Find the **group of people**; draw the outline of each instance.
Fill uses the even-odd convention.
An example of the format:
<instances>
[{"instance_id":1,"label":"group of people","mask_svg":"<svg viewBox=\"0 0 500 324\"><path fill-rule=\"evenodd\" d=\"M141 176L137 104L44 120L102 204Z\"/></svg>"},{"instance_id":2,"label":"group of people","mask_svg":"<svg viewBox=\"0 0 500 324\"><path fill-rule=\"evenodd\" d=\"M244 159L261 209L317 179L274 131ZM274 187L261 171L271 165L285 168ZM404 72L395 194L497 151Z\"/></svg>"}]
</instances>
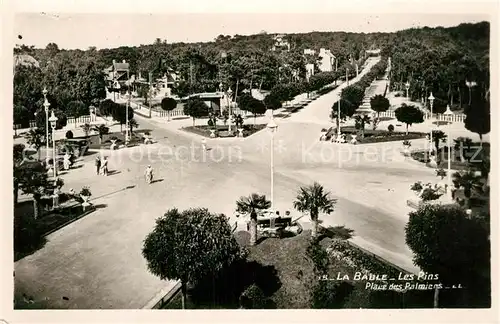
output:
<instances>
[{"instance_id":1,"label":"group of people","mask_svg":"<svg viewBox=\"0 0 500 324\"><path fill-rule=\"evenodd\" d=\"M107 176L108 174L108 161L107 157L105 157L101 160L102 159L98 156L97 155L95 162L96 170L96 174L99 175L103 175Z\"/></svg>"}]
</instances>

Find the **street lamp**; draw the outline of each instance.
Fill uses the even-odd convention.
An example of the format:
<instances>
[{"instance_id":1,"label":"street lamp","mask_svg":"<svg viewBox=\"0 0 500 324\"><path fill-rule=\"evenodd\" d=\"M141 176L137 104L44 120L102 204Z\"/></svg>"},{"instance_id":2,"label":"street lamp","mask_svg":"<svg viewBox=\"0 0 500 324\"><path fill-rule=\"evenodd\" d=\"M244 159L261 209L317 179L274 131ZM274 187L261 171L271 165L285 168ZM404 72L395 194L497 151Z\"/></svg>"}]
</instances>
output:
<instances>
[{"instance_id":1,"label":"street lamp","mask_svg":"<svg viewBox=\"0 0 500 324\"><path fill-rule=\"evenodd\" d=\"M340 125L340 117L341 117L340 113L341 109L340 110L341 100L341 92L339 92L338 108L337 117L337 122L338 120L337 127L337 139L340 138L341 134Z\"/></svg>"},{"instance_id":2,"label":"street lamp","mask_svg":"<svg viewBox=\"0 0 500 324\"><path fill-rule=\"evenodd\" d=\"M57 175L57 166L56 159L55 140L55 136L54 136L56 125L58 118L54 115L54 111L51 112L51 116L49 119L52 129L52 133L53 157L53 171L54 179Z\"/></svg>"},{"instance_id":3,"label":"street lamp","mask_svg":"<svg viewBox=\"0 0 500 324\"><path fill-rule=\"evenodd\" d=\"M430 104L430 118L431 124L430 141L430 151L428 152L432 152L433 150L432 139L433 141L433 133L432 135L433 129L433 107L434 99L435 99L432 93L433 92L431 92L429 97L428 97Z\"/></svg>"},{"instance_id":4,"label":"street lamp","mask_svg":"<svg viewBox=\"0 0 500 324\"><path fill-rule=\"evenodd\" d=\"M270 160L271 168L271 211L272 213L275 207L274 202L274 133L276 132L278 125L274 122L274 118L271 118L270 122L267 124L267 128L270 130L271 136L271 162Z\"/></svg>"},{"instance_id":5,"label":"street lamp","mask_svg":"<svg viewBox=\"0 0 500 324\"><path fill-rule=\"evenodd\" d=\"M410 85L408 81L405 83L406 93L406 97L409 98L408 92L410 87Z\"/></svg>"},{"instance_id":6,"label":"street lamp","mask_svg":"<svg viewBox=\"0 0 500 324\"><path fill-rule=\"evenodd\" d=\"M47 99L47 95L48 91L45 86L42 92L44 96L44 102L43 104L45 112L46 118L46 159L48 159L49 153L48 154L49 140L49 132L48 128L49 118L48 113L50 105L50 104Z\"/></svg>"},{"instance_id":7,"label":"street lamp","mask_svg":"<svg viewBox=\"0 0 500 324\"><path fill-rule=\"evenodd\" d=\"M466 79L466 85L469 89L469 105L471 105L471 88L477 85L478 84L474 81L467 81Z\"/></svg>"},{"instance_id":8,"label":"street lamp","mask_svg":"<svg viewBox=\"0 0 500 324\"><path fill-rule=\"evenodd\" d=\"M447 138L447 142L448 158L447 183L447 188L446 192L447 196L447 201L448 199L451 203L453 200L451 192L451 182L452 184L451 175L451 138L450 140L451 135L448 131ZM453 113L450 109L449 104L444 114L446 116L452 117ZM450 124L451 122L451 117L450 119Z\"/></svg>"},{"instance_id":9,"label":"street lamp","mask_svg":"<svg viewBox=\"0 0 500 324\"><path fill-rule=\"evenodd\" d=\"M232 92L231 88L228 88L227 93L228 111L229 121L228 119L229 125L228 132L231 133L232 129L231 127L232 123L232 115L231 104Z\"/></svg>"},{"instance_id":10,"label":"street lamp","mask_svg":"<svg viewBox=\"0 0 500 324\"><path fill-rule=\"evenodd\" d=\"M127 145L129 141L129 116L128 112L131 98L130 90L128 88L127 90L127 97L126 114L126 127L125 144Z\"/></svg>"}]
</instances>

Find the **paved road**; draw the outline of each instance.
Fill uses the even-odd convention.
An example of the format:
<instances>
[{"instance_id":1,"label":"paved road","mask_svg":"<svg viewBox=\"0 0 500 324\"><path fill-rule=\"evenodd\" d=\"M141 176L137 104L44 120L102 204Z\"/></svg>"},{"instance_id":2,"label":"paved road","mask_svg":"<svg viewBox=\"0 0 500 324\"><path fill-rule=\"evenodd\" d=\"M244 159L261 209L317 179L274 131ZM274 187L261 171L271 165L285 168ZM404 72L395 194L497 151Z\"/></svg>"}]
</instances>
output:
<instances>
[{"instance_id":1,"label":"paved road","mask_svg":"<svg viewBox=\"0 0 500 324\"><path fill-rule=\"evenodd\" d=\"M93 203L99 207L97 211L49 236L49 241L44 248L16 263L16 296L25 293L33 297L39 305L54 308L106 308L123 309L140 308L161 289L174 283L162 282L148 272L141 251L142 241L154 225L154 220L170 208L208 207L212 212L221 212L231 215L236 201L240 196L255 192L270 195L269 145L271 136L264 130L244 140L234 139L209 142L210 151L203 152L198 138L162 127L161 123L140 118L141 128L152 128L157 144L109 152L110 170L118 170L107 178L96 176L91 156L86 157L88 164L63 176L67 187L77 190L88 184L93 192ZM404 230L408 209L404 203L410 194L409 185L417 180L430 181L435 179L433 171L402 160L398 143L383 145L344 146L318 141L321 125L296 117L296 120L278 121L279 127L275 137L275 204L278 210L292 210L292 202L298 188L319 180L338 200L336 211L328 216L321 216L325 225L345 225L355 231L356 242L407 268L411 268L411 253L404 243ZM318 99L302 111L302 115L321 116L334 102ZM148 163L155 169L155 178L162 180L151 185L144 184L142 173Z\"/></svg>"}]
</instances>

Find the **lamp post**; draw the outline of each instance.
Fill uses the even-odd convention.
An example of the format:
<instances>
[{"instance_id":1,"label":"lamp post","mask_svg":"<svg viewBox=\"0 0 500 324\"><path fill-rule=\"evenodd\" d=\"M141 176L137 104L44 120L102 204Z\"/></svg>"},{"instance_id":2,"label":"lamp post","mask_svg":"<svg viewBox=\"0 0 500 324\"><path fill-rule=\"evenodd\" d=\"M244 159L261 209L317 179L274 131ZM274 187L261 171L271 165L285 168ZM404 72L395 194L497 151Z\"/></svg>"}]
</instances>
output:
<instances>
[{"instance_id":1,"label":"lamp post","mask_svg":"<svg viewBox=\"0 0 500 324\"><path fill-rule=\"evenodd\" d=\"M408 81L405 83L406 93L406 97L409 98L409 94L408 93L410 86L409 82Z\"/></svg>"},{"instance_id":2,"label":"lamp post","mask_svg":"<svg viewBox=\"0 0 500 324\"><path fill-rule=\"evenodd\" d=\"M465 81L466 85L469 89L469 105L471 105L471 88L477 85L478 84L474 81Z\"/></svg>"},{"instance_id":3,"label":"lamp post","mask_svg":"<svg viewBox=\"0 0 500 324\"><path fill-rule=\"evenodd\" d=\"M49 119L48 113L50 105L50 104L47 99L47 94L48 92L46 88L44 88L42 92L44 96L44 102L43 104L45 112L46 118L46 159L48 159L49 155L48 151L49 145L49 127L48 129Z\"/></svg>"},{"instance_id":4,"label":"lamp post","mask_svg":"<svg viewBox=\"0 0 500 324\"><path fill-rule=\"evenodd\" d=\"M274 202L274 133L276 132L278 125L274 122L274 118L271 118L270 122L267 124L267 128L270 130L271 136L271 158L270 163L271 169L270 167L271 173L271 212L273 212L275 207Z\"/></svg>"},{"instance_id":5,"label":"lamp post","mask_svg":"<svg viewBox=\"0 0 500 324\"><path fill-rule=\"evenodd\" d=\"M447 170L447 188L446 192L447 196L447 200L451 203L453 199L451 192L451 186L452 182L451 173L451 138L450 140L451 135L448 131L447 138L447 149L448 153ZM453 113L450 109L449 105L448 104L446 112L443 114L446 116L450 116L450 117L454 114ZM450 118L450 123L452 122Z\"/></svg>"},{"instance_id":6,"label":"lamp post","mask_svg":"<svg viewBox=\"0 0 500 324\"><path fill-rule=\"evenodd\" d=\"M428 97L430 104L430 119L431 123L430 142L430 148L429 152L432 152L433 150L433 133L432 135L433 129L433 107L434 99L435 99L432 93L433 92L431 92L429 97Z\"/></svg>"},{"instance_id":7,"label":"lamp post","mask_svg":"<svg viewBox=\"0 0 500 324\"><path fill-rule=\"evenodd\" d=\"M229 118L228 123L229 127L228 128L228 132L231 133L232 131L232 115L231 104L232 92L231 88L228 88L227 92L228 110L228 116Z\"/></svg>"},{"instance_id":8,"label":"lamp post","mask_svg":"<svg viewBox=\"0 0 500 324\"><path fill-rule=\"evenodd\" d=\"M129 89L127 89L127 97L126 114L126 127L125 144L127 145L129 141L129 116L128 112L130 103L131 95Z\"/></svg>"},{"instance_id":9,"label":"lamp post","mask_svg":"<svg viewBox=\"0 0 500 324\"><path fill-rule=\"evenodd\" d=\"M341 103L341 92L339 92L338 110L337 115L337 122L338 120L337 127L337 138L340 138L341 133L340 126L340 120L341 114L340 116L341 111L340 107Z\"/></svg>"},{"instance_id":10,"label":"lamp post","mask_svg":"<svg viewBox=\"0 0 500 324\"><path fill-rule=\"evenodd\" d=\"M56 157L55 138L54 134L56 126L56 125L58 118L54 115L54 111L51 112L51 116L49 119L52 129L52 134L53 162L53 171L54 179L57 175L57 168Z\"/></svg>"}]
</instances>

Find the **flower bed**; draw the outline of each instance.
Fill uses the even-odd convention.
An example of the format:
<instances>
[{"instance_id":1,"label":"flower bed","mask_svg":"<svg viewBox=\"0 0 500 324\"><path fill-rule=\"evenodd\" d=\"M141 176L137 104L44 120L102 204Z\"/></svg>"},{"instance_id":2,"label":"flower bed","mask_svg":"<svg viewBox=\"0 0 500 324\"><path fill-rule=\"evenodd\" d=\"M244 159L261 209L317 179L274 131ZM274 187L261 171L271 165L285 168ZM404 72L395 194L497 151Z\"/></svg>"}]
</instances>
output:
<instances>
[{"instance_id":1,"label":"flower bed","mask_svg":"<svg viewBox=\"0 0 500 324\"><path fill-rule=\"evenodd\" d=\"M213 127L206 125L202 125L198 126L193 126L183 127L182 130L190 132L204 137L211 138L211 136ZM247 137L252 135L259 131L266 128L267 124L257 124L255 125L251 124L243 125L243 137ZM233 135L228 134L228 126L217 125L217 130L216 135L217 133L219 138L230 137L235 137L238 133L238 132L235 126L232 127Z\"/></svg>"},{"instance_id":2,"label":"flower bed","mask_svg":"<svg viewBox=\"0 0 500 324\"><path fill-rule=\"evenodd\" d=\"M363 140L359 135L360 131L354 127L350 126L341 127L341 133L348 135L346 139L348 143L350 140L350 135L358 135L357 138L358 144L366 144L384 142L398 141L418 139L426 137L426 133L416 132L409 132L408 134L401 132L391 132L384 130L377 130L365 129Z\"/></svg>"}]
</instances>

